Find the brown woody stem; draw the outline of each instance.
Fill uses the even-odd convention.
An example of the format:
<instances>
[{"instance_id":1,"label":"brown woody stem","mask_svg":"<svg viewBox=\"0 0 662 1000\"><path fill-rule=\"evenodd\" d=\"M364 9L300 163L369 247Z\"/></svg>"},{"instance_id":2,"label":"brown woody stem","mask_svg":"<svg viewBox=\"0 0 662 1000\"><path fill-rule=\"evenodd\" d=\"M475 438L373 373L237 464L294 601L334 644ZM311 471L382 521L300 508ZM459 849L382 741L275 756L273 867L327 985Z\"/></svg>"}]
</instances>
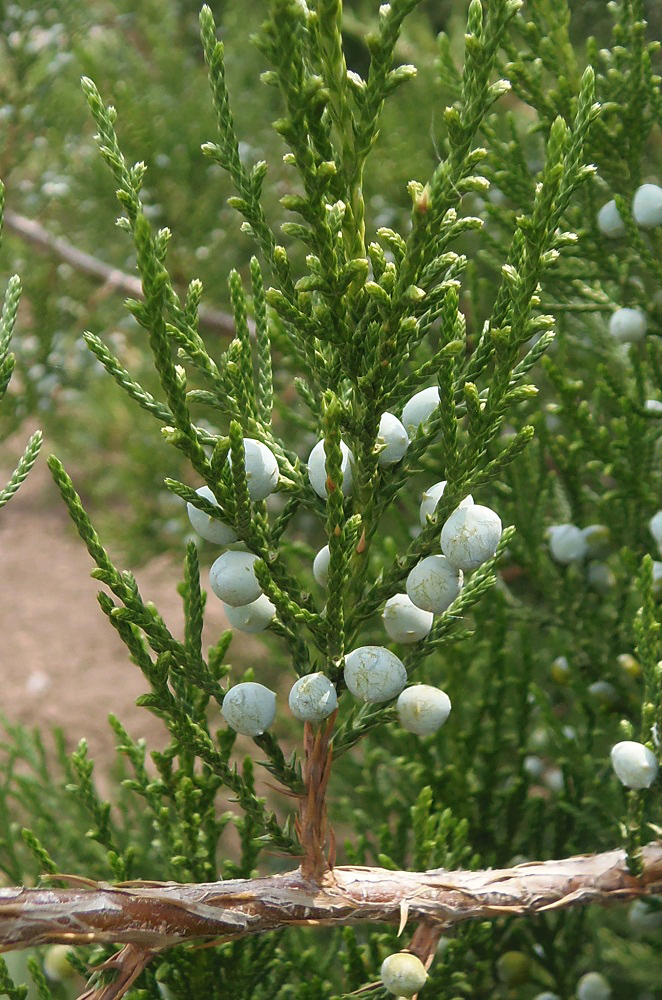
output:
<instances>
[{"instance_id":1,"label":"brown woody stem","mask_svg":"<svg viewBox=\"0 0 662 1000\"><path fill-rule=\"evenodd\" d=\"M101 884L96 889L0 888L0 950L6 950L53 942L80 944L93 942L131 944L150 952L185 943L256 934L293 925L335 925L388 922L403 925L408 921L447 926L463 921L538 913L545 910L591 904L604 905L662 891L662 843L656 841L642 851L643 872L639 879L629 874L623 850L552 861L523 864L511 869L451 872L440 870L419 873L350 866L328 870L319 883L304 877L300 869L283 875L206 884L136 883L113 886Z\"/></svg>"},{"instance_id":2,"label":"brown woody stem","mask_svg":"<svg viewBox=\"0 0 662 1000\"><path fill-rule=\"evenodd\" d=\"M316 733L310 723L306 723L304 729L304 757L303 776L306 787L306 793L302 799L296 826L299 839L304 849L304 856L301 863L301 874L306 879L320 881L333 864L333 859L327 860L326 853L327 823L326 791L330 774L332 758L332 750L330 739L337 713L335 711L330 718L319 726Z\"/></svg>"}]
</instances>

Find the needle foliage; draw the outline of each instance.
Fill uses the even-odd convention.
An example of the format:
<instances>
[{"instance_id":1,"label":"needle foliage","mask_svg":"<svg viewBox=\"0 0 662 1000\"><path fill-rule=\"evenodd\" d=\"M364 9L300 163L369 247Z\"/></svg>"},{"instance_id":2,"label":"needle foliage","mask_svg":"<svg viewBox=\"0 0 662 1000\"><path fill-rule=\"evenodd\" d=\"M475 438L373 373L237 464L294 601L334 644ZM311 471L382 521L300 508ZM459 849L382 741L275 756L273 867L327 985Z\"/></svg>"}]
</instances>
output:
<instances>
[{"instance_id":1,"label":"needle foliage","mask_svg":"<svg viewBox=\"0 0 662 1000\"><path fill-rule=\"evenodd\" d=\"M144 296L126 303L151 360L147 378L102 335L85 333L86 347L176 455L161 477L172 496L233 527L242 546L257 557L255 577L275 609L260 660L242 669L227 659L241 641L229 631L203 649L204 579L217 553L212 544L181 537L183 637L140 592L133 574L113 564L62 462L52 455L48 465L102 584L98 604L146 682L140 703L164 722L170 743L157 753L111 717L123 766L111 793L101 796L84 741L72 755L46 753L40 737L8 724L0 799L0 868L12 884L73 871L92 879L206 881L295 868L303 851L293 814L304 787L299 726L285 707L295 678L322 670L336 686L340 700L328 805L339 861L397 869L498 867L624 846L636 875L642 844L662 833L661 788L625 791L611 770L609 748L621 739L641 740L660 759L662 562L648 521L662 505L662 228L640 229L630 211L636 188L656 178L662 107L657 49L640 0L611 2L595 41L569 0L474 0L448 20L433 47L435 4L397 0L379 7L328 0L269 0L253 25L253 62L276 118L269 162L255 154L243 122L256 81L230 91L246 53L225 48L210 7L201 9L200 34L217 132L199 138L212 169L199 176L205 201L228 188L235 221L226 238L253 249L211 280L226 285L236 335L225 345L201 332L202 282L171 267L171 231L156 225L144 195L148 166L125 155L121 116L87 75L82 86L120 208L119 235L134 256ZM582 974L595 969L607 978L615 996L660 997L656 963L662 930L634 931L623 912L583 908L523 919L461 925L440 943L422 997L531 999L545 990L570 999ZM369 996L387 997L377 978L384 957L407 946L413 931L380 926L324 932L302 929L158 956L127 995L134 1000L168 997L335 1000L373 984ZM391 643L380 615L421 559L440 553L440 528L468 494L498 513L505 527L494 555L467 576L457 597L416 644ZM433 736L418 737L399 726L394 703L359 703L344 686L345 654L364 645L387 646L402 659L410 679L444 688L453 703L449 721ZM277 691L276 723L251 741L238 739L219 714L229 685L243 680L267 684ZM403 459L381 463L380 415L400 415L415 392L437 387L440 402L410 434ZM279 463L278 489L268 500L252 501L243 447L246 437L265 444ZM621 307L639 309L647 321L646 337L624 345L609 332L609 316ZM582 554L561 563L550 550L550 528L570 524L584 530ZM7 347L16 311L17 279L10 279L0 333L0 391L12 373ZM41 952L31 963L33 997L73 996L66 982L43 977ZM406 152L429 145L432 167L394 190L389 177L407 173ZM308 480L307 457L323 439L327 496L319 496ZM613 198L625 227L613 240L597 224L598 210ZM419 522L420 493L442 479L448 482L433 515ZM101 965L113 949L79 948L69 959L74 970ZM4 504L37 456L35 437L0 500ZM328 586L313 581L312 557L329 546ZM0 996L26 996L3 970ZM410 135L424 108L432 132ZM423 89L413 64L421 38ZM195 492L206 484L215 504Z\"/></svg>"}]
</instances>

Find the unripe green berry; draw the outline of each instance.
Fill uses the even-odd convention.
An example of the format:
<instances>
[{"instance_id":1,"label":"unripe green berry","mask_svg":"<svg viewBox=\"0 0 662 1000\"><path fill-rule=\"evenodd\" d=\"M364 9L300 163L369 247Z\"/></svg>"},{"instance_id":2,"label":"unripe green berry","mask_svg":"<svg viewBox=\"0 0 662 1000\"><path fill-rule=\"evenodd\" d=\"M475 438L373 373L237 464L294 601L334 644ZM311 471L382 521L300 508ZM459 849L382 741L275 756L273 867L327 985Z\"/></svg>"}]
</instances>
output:
<instances>
[{"instance_id":1,"label":"unripe green berry","mask_svg":"<svg viewBox=\"0 0 662 1000\"><path fill-rule=\"evenodd\" d=\"M406 670L401 660L387 648L379 646L363 646L352 650L345 658L344 678L348 689L356 697L370 703L378 703L390 700L400 694L406 683L407 677Z\"/></svg>"},{"instance_id":2,"label":"unripe green berry","mask_svg":"<svg viewBox=\"0 0 662 1000\"><path fill-rule=\"evenodd\" d=\"M409 439L406 429L399 419L389 412L384 412L381 417L377 441L379 447L378 464L383 467L396 463L404 457L409 444Z\"/></svg>"},{"instance_id":3,"label":"unripe green berry","mask_svg":"<svg viewBox=\"0 0 662 1000\"><path fill-rule=\"evenodd\" d=\"M328 575L330 560L330 549L327 544L316 554L313 564L313 575L317 583L322 587L326 588L328 584Z\"/></svg>"},{"instance_id":4,"label":"unripe green berry","mask_svg":"<svg viewBox=\"0 0 662 1000\"><path fill-rule=\"evenodd\" d=\"M433 485L422 494L422 501L420 507L420 521L422 526L426 527L428 517L434 516L437 507L446 487L447 483L445 480ZM468 506L474 503L472 495L469 495L459 503L460 507Z\"/></svg>"},{"instance_id":5,"label":"unripe green berry","mask_svg":"<svg viewBox=\"0 0 662 1000\"><path fill-rule=\"evenodd\" d=\"M598 972L588 972L579 979L576 990L576 994L577 1000L610 1000L612 993L611 987L605 977Z\"/></svg>"},{"instance_id":6,"label":"unripe green berry","mask_svg":"<svg viewBox=\"0 0 662 1000\"><path fill-rule=\"evenodd\" d=\"M544 762L538 755L528 755L524 757L523 764L523 768L526 774L531 778L536 781L541 779L545 770Z\"/></svg>"},{"instance_id":7,"label":"unripe green berry","mask_svg":"<svg viewBox=\"0 0 662 1000\"><path fill-rule=\"evenodd\" d=\"M611 238L618 238L624 236L626 232L626 227L619 213L614 200L610 200L603 205L599 211L597 217L597 224L600 231L605 235Z\"/></svg>"},{"instance_id":8,"label":"unripe green berry","mask_svg":"<svg viewBox=\"0 0 662 1000\"><path fill-rule=\"evenodd\" d=\"M412 997L422 989L428 978L424 965L418 957L408 952L403 952L389 955L381 965L380 976L385 989L396 996L408 998Z\"/></svg>"},{"instance_id":9,"label":"unripe green berry","mask_svg":"<svg viewBox=\"0 0 662 1000\"><path fill-rule=\"evenodd\" d=\"M635 221L641 228L651 228L662 225L662 188L655 184L648 183L640 186L634 194L632 205L632 214Z\"/></svg>"},{"instance_id":10,"label":"unripe green berry","mask_svg":"<svg viewBox=\"0 0 662 1000\"><path fill-rule=\"evenodd\" d=\"M567 657L563 656L559 656L551 663L551 673L552 677L556 683L564 686L569 684L571 672Z\"/></svg>"},{"instance_id":11,"label":"unripe green berry","mask_svg":"<svg viewBox=\"0 0 662 1000\"><path fill-rule=\"evenodd\" d=\"M641 935L655 931L662 927L662 909L653 908L648 901L641 899L637 899L631 905L628 912L628 922L632 930L637 934Z\"/></svg>"},{"instance_id":12,"label":"unripe green berry","mask_svg":"<svg viewBox=\"0 0 662 1000\"><path fill-rule=\"evenodd\" d=\"M411 644L419 641L429 634L433 621L433 614L423 610L414 605L407 594L396 594L386 602L382 617L386 632L392 640L405 644Z\"/></svg>"},{"instance_id":13,"label":"unripe green berry","mask_svg":"<svg viewBox=\"0 0 662 1000\"><path fill-rule=\"evenodd\" d=\"M623 343L639 341L645 336L647 325L647 318L640 309L624 307L619 309L612 314L609 323L609 333L617 340Z\"/></svg>"},{"instance_id":14,"label":"unripe green berry","mask_svg":"<svg viewBox=\"0 0 662 1000\"><path fill-rule=\"evenodd\" d=\"M641 666L639 662L632 654L625 653L617 655L617 662L620 668L629 676L636 679L641 676Z\"/></svg>"},{"instance_id":15,"label":"unripe green berry","mask_svg":"<svg viewBox=\"0 0 662 1000\"><path fill-rule=\"evenodd\" d=\"M452 938L443 934L439 939L437 946L435 950L436 955L440 958L444 956L451 944Z\"/></svg>"},{"instance_id":16,"label":"unripe green berry","mask_svg":"<svg viewBox=\"0 0 662 1000\"><path fill-rule=\"evenodd\" d=\"M451 564L457 569L466 572L476 569L494 555L501 537L502 523L497 514L489 508L478 504L471 504L466 506L460 505L448 518L441 531L441 549Z\"/></svg>"},{"instance_id":17,"label":"unripe green berry","mask_svg":"<svg viewBox=\"0 0 662 1000\"><path fill-rule=\"evenodd\" d=\"M662 549L662 510L655 513L650 519L648 523L649 529L658 547Z\"/></svg>"},{"instance_id":18,"label":"unripe green berry","mask_svg":"<svg viewBox=\"0 0 662 1000\"><path fill-rule=\"evenodd\" d=\"M72 966L68 960L68 956L73 954L71 947L63 944L57 944L49 947L44 955L43 964L44 972L47 978L55 982L62 982L72 979L77 975L76 971Z\"/></svg>"},{"instance_id":19,"label":"unripe green berry","mask_svg":"<svg viewBox=\"0 0 662 1000\"><path fill-rule=\"evenodd\" d=\"M409 573L406 583L406 588L409 598L417 607L434 614L440 614L448 608L459 594L463 580L462 570L457 570L443 555L435 555L424 558Z\"/></svg>"},{"instance_id":20,"label":"unripe green berry","mask_svg":"<svg viewBox=\"0 0 662 1000\"><path fill-rule=\"evenodd\" d=\"M604 557L608 553L610 546L610 537L608 528L604 525L600 524L592 524L580 530L587 545L587 554L592 558Z\"/></svg>"},{"instance_id":21,"label":"unripe green berry","mask_svg":"<svg viewBox=\"0 0 662 1000\"><path fill-rule=\"evenodd\" d=\"M543 784L553 793L558 794L564 790L565 782L563 771L557 766L553 766L546 769L542 778Z\"/></svg>"},{"instance_id":22,"label":"unripe green berry","mask_svg":"<svg viewBox=\"0 0 662 1000\"><path fill-rule=\"evenodd\" d=\"M653 595L656 600L662 599L662 561L653 561L652 570L652 589Z\"/></svg>"},{"instance_id":23,"label":"unripe green berry","mask_svg":"<svg viewBox=\"0 0 662 1000\"><path fill-rule=\"evenodd\" d=\"M426 527L428 516L432 517L447 485L447 481L443 480L433 485L423 492L420 508L420 522L422 527Z\"/></svg>"},{"instance_id":24,"label":"unripe green berry","mask_svg":"<svg viewBox=\"0 0 662 1000\"><path fill-rule=\"evenodd\" d=\"M614 587L616 583L616 578L611 568L607 563L597 560L592 560L587 567L587 582L590 587L600 593L606 593Z\"/></svg>"},{"instance_id":25,"label":"unripe green berry","mask_svg":"<svg viewBox=\"0 0 662 1000\"><path fill-rule=\"evenodd\" d=\"M250 438L243 438L246 476L249 494L251 501L262 501L274 492L279 480L279 470L277 460L269 448L260 441Z\"/></svg>"},{"instance_id":26,"label":"unripe green berry","mask_svg":"<svg viewBox=\"0 0 662 1000\"><path fill-rule=\"evenodd\" d=\"M235 608L249 604L257 600L262 592L261 588L255 576L254 565L258 557L254 554L243 551L227 551L212 564L210 571L210 586L215 595L225 603Z\"/></svg>"},{"instance_id":27,"label":"unripe green berry","mask_svg":"<svg viewBox=\"0 0 662 1000\"><path fill-rule=\"evenodd\" d=\"M548 530L549 547L552 558L557 562L563 565L567 565L573 562L583 560L588 550L588 544L581 530L573 524L552 525Z\"/></svg>"},{"instance_id":28,"label":"unripe green berry","mask_svg":"<svg viewBox=\"0 0 662 1000\"><path fill-rule=\"evenodd\" d=\"M402 422L410 438L415 435L420 425L426 424L438 407L440 398L438 386L433 386L418 392L405 404L402 414Z\"/></svg>"},{"instance_id":29,"label":"unripe green berry","mask_svg":"<svg viewBox=\"0 0 662 1000\"><path fill-rule=\"evenodd\" d=\"M530 735L529 742L531 748L537 752L546 750L550 747L551 734L550 730L543 725L537 725L532 731Z\"/></svg>"},{"instance_id":30,"label":"unripe green berry","mask_svg":"<svg viewBox=\"0 0 662 1000\"><path fill-rule=\"evenodd\" d=\"M612 709L617 705L619 698L616 688L609 681L603 680L592 682L588 687L588 692L597 704L606 709Z\"/></svg>"},{"instance_id":31,"label":"unripe green berry","mask_svg":"<svg viewBox=\"0 0 662 1000\"><path fill-rule=\"evenodd\" d=\"M335 687L328 677L322 672L317 672L301 677L296 681L291 689L289 697L289 706L294 716L301 721L308 722L319 722L331 715L337 707L337 696Z\"/></svg>"},{"instance_id":32,"label":"unripe green berry","mask_svg":"<svg viewBox=\"0 0 662 1000\"><path fill-rule=\"evenodd\" d=\"M522 952L513 950L514 951L508 951L501 955L497 961L497 974L503 984L511 987L522 985L528 981L530 972L530 960L528 956Z\"/></svg>"},{"instance_id":33,"label":"unripe green berry","mask_svg":"<svg viewBox=\"0 0 662 1000\"><path fill-rule=\"evenodd\" d=\"M223 605L226 616L230 625L234 628L248 634L257 634L266 630L275 616L276 608L266 595L262 594L254 601L248 604L234 607L226 603Z\"/></svg>"},{"instance_id":34,"label":"unripe green berry","mask_svg":"<svg viewBox=\"0 0 662 1000\"><path fill-rule=\"evenodd\" d=\"M650 787L657 778L659 767L656 757L649 748L638 742L626 740L618 743L611 749L611 762L617 777L625 787L633 789L642 789Z\"/></svg>"},{"instance_id":35,"label":"unripe green berry","mask_svg":"<svg viewBox=\"0 0 662 1000\"><path fill-rule=\"evenodd\" d=\"M238 733L253 736L261 735L273 723L276 712L276 696L274 692L259 683L251 682L243 682L229 689L224 697L221 711L229 726Z\"/></svg>"},{"instance_id":36,"label":"unripe green berry","mask_svg":"<svg viewBox=\"0 0 662 1000\"><path fill-rule=\"evenodd\" d=\"M238 540L238 536L232 527L218 519L211 517L188 501L187 506L187 513L192 526L197 533L204 539L213 543L225 546L232 544ZM211 489L207 485L196 489L196 493L218 508L218 503Z\"/></svg>"},{"instance_id":37,"label":"unripe green berry","mask_svg":"<svg viewBox=\"0 0 662 1000\"><path fill-rule=\"evenodd\" d=\"M324 499L328 496L327 482L326 459L323 439L315 445L310 454L308 461L308 476L311 486L318 495ZM340 441L341 456L341 469L343 477L342 488L343 495L347 495L351 492L352 484L352 473L353 455L345 443Z\"/></svg>"},{"instance_id":38,"label":"unripe green berry","mask_svg":"<svg viewBox=\"0 0 662 1000\"><path fill-rule=\"evenodd\" d=\"M400 723L405 730L420 735L426 735L436 732L444 725L451 711L451 703L447 694L439 688L424 684L417 684L405 689L400 695L396 704Z\"/></svg>"}]
</instances>

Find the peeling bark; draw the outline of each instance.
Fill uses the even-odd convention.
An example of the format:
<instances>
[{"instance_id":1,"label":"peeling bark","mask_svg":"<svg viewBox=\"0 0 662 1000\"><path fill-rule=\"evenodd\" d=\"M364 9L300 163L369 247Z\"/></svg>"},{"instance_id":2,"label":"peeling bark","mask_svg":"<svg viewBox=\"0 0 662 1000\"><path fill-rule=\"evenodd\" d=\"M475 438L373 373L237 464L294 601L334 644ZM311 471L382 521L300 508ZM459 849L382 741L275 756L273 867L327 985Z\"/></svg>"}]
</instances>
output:
<instances>
[{"instance_id":1,"label":"peeling bark","mask_svg":"<svg viewBox=\"0 0 662 1000\"><path fill-rule=\"evenodd\" d=\"M356 866L336 867L324 873L318 882L304 877L300 869L283 875L205 884L152 883L99 884L94 888L0 888L0 949L7 950L54 942L73 944L100 943L131 944L146 951L159 951L181 943L240 937L295 925L340 925L364 923L419 923L447 927L459 922L538 913L548 910L588 904L607 905L662 891L662 842L653 843L643 849L643 873L640 879L629 874L623 850L552 861L523 864L511 869L455 872L440 870L417 873Z\"/></svg>"},{"instance_id":2,"label":"peeling bark","mask_svg":"<svg viewBox=\"0 0 662 1000\"><path fill-rule=\"evenodd\" d=\"M327 818L326 791L330 775L332 759L332 748L330 739L337 714L337 710L315 734L312 724L306 723L304 729L304 758L303 777L307 791L301 800L299 816L296 821L297 834L304 851L304 856L301 862L300 870L304 879L319 883L327 871L333 867L335 850L332 835L330 858L326 857Z\"/></svg>"}]
</instances>

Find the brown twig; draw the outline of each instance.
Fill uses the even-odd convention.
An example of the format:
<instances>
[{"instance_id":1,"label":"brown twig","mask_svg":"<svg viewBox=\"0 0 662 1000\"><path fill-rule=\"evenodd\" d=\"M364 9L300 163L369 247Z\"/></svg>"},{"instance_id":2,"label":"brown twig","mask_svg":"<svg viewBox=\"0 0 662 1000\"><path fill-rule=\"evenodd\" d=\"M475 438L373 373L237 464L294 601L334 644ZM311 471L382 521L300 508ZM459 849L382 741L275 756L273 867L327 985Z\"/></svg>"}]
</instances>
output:
<instances>
[{"instance_id":1,"label":"brown twig","mask_svg":"<svg viewBox=\"0 0 662 1000\"><path fill-rule=\"evenodd\" d=\"M414 933L410 944L407 950L418 956L427 970L431 966L438 945L443 932L443 926L429 924L421 921L418 925Z\"/></svg>"},{"instance_id":2,"label":"brown twig","mask_svg":"<svg viewBox=\"0 0 662 1000\"><path fill-rule=\"evenodd\" d=\"M104 970L117 970L118 974L111 982L97 987L93 986L80 995L79 1000L119 1000L147 966L153 957L153 953L129 943L102 964L94 967L94 973Z\"/></svg>"},{"instance_id":3,"label":"brown twig","mask_svg":"<svg viewBox=\"0 0 662 1000\"><path fill-rule=\"evenodd\" d=\"M304 856L301 863L301 871L304 878L318 882L334 863L326 857L327 820L326 791L330 774L332 758L332 750L330 739L337 713L335 711L324 724L320 725L316 734L310 722L304 725L304 752L303 777L307 791L302 798L299 816L296 821L297 834L304 849ZM332 854L336 853L332 845Z\"/></svg>"},{"instance_id":4,"label":"brown twig","mask_svg":"<svg viewBox=\"0 0 662 1000\"><path fill-rule=\"evenodd\" d=\"M56 237L49 233L40 223L5 208L4 221L7 228L36 247L53 253L76 270L101 281L105 287L131 297L139 299L143 298L142 286L139 279L116 268L112 268L97 258L79 249L62 237ZM199 323L201 327L230 336L234 336L235 330L233 317L224 311L201 307L199 311Z\"/></svg>"},{"instance_id":5,"label":"brown twig","mask_svg":"<svg viewBox=\"0 0 662 1000\"><path fill-rule=\"evenodd\" d=\"M296 925L334 926L363 923L401 923L404 911L408 920L430 928L417 941L427 958L432 931L464 921L526 915L588 904L608 905L662 892L662 842L653 843L643 849L643 873L639 879L629 874L624 850L528 864L502 870L406 872L344 865L327 871L319 882L306 879L300 870L277 876L203 884L100 885L95 889L0 888L0 951L56 942L69 944L114 943L134 946L125 952L119 978L125 982L157 952L179 944L241 937ZM115 993L85 993L86 1000L103 1000L122 997L124 990L115 983Z\"/></svg>"},{"instance_id":6,"label":"brown twig","mask_svg":"<svg viewBox=\"0 0 662 1000\"><path fill-rule=\"evenodd\" d=\"M430 924L426 922L420 922L417 927L412 937L411 943L406 950L416 955L422 962L426 970L429 970L435 956L438 944L443 932L443 926L436 924ZM412 1000L418 1000L418 994L415 994Z\"/></svg>"}]
</instances>

